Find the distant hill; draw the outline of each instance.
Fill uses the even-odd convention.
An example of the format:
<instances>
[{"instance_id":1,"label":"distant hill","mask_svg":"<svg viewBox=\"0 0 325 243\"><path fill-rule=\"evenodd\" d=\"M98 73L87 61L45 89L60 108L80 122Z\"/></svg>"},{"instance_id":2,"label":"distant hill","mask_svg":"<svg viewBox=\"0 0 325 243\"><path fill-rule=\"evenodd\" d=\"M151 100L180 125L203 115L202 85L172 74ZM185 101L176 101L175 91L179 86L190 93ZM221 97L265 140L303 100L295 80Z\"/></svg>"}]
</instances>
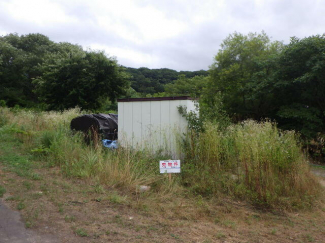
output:
<instances>
[{"instance_id":1,"label":"distant hill","mask_svg":"<svg viewBox=\"0 0 325 243\"><path fill-rule=\"evenodd\" d=\"M137 92L145 94L153 94L159 92L164 92L164 85L171 83L178 78L179 75L184 75L189 78L199 75L207 76L209 72L204 70L194 71L178 71L170 69L165 68L157 69L151 69L143 67L139 68L134 68L126 67L126 72L131 75L130 82L131 80L131 87Z\"/></svg>"}]
</instances>

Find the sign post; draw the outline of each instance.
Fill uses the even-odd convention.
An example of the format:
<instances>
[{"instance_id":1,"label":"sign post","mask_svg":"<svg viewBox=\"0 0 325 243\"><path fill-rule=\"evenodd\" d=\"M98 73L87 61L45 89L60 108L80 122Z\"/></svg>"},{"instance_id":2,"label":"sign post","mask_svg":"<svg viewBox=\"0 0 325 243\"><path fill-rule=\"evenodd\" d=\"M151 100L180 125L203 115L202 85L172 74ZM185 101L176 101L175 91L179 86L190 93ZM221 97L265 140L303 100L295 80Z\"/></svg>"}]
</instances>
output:
<instances>
[{"instance_id":1,"label":"sign post","mask_svg":"<svg viewBox=\"0 0 325 243\"><path fill-rule=\"evenodd\" d=\"M163 160L161 161L160 162L160 173L166 173L168 174L169 182L171 182L171 177L172 173L179 173L181 172L180 167L181 167L181 163L180 160Z\"/></svg>"}]
</instances>

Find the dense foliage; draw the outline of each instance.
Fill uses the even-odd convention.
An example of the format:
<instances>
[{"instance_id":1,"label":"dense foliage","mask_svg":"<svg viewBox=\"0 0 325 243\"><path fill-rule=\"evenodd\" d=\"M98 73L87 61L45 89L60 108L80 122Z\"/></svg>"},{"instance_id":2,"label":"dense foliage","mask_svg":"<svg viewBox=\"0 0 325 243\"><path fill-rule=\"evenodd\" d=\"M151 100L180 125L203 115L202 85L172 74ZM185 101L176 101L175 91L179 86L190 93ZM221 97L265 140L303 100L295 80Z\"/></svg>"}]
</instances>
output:
<instances>
[{"instance_id":1,"label":"dense foliage","mask_svg":"<svg viewBox=\"0 0 325 243\"><path fill-rule=\"evenodd\" d=\"M46 60L40 67L42 71L42 75L34 80L32 84L36 84L36 92L47 105L48 103L51 110L62 110L68 108L79 106L85 109L95 109L101 106L101 97L108 97L113 103L120 94L125 94L124 89L128 86L127 76L117 68L116 62L107 58L103 52L85 52L80 49L73 52L69 52L67 57L65 53L56 53L54 57Z\"/></svg>"},{"instance_id":2,"label":"dense foliage","mask_svg":"<svg viewBox=\"0 0 325 243\"><path fill-rule=\"evenodd\" d=\"M187 78L192 78L199 75L204 76L208 76L208 72L203 70L197 71L181 71L179 72L175 70L165 68L159 69L150 69L143 67L137 69L135 68L126 68L126 70L131 76L130 80L131 82L131 86L136 92L141 93L145 96L145 95L150 94L152 95L156 93L160 93L165 91L164 85L173 83L178 79L180 75L181 75Z\"/></svg>"},{"instance_id":3,"label":"dense foliage","mask_svg":"<svg viewBox=\"0 0 325 243\"><path fill-rule=\"evenodd\" d=\"M246 36L238 33L234 33L226 38L222 44L221 48L215 58L215 63L210 67L211 77L209 85L211 87L207 95L211 98L215 96L215 93L219 92L223 95L224 107L230 115L236 120L242 120L248 118L253 118L258 120L261 118L269 115L273 108L273 94L269 92L270 80L275 70L275 66L273 60L283 49L283 45L279 42L271 42L269 38L265 33L259 34L253 34L251 33Z\"/></svg>"},{"instance_id":4,"label":"dense foliage","mask_svg":"<svg viewBox=\"0 0 325 243\"><path fill-rule=\"evenodd\" d=\"M240 121L249 118L259 120L263 118L270 118L276 120L282 128L299 130L305 137L314 137L319 133L325 133L325 53L325 36L314 36L302 39L292 38L290 44L286 45L276 41L272 43L266 33L242 35L238 33L234 33L224 40L218 53L215 57L215 62L210 69L210 74L209 88L202 99L203 103L211 103L217 96L222 96L222 104L224 109L234 121Z\"/></svg>"},{"instance_id":5,"label":"dense foliage","mask_svg":"<svg viewBox=\"0 0 325 243\"><path fill-rule=\"evenodd\" d=\"M325 133L325 35L319 36L319 35L302 39L292 38L290 44L288 44L277 60L277 71L273 80L272 91L275 96L275 103L278 108L276 119L287 129L295 129L299 130L308 137L314 136L319 132Z\"/></svg>"},{"instance_id":6,"label":"dense foliage","mask_svg":"<svg viewBox=\"0 0 325 243\"><path fill-rule=\"evenodd\" d=\"M42 63L47 52L52 50L53 46L53 42L49 40L46 36L39 34L32 34L24 36L20 36L13 34L8 34L10 35L0 37L0 82L1 86L0 93L0 100L5 100L8 106L20 105L23 106L30 106L37 102L37 97L33 92L35 87L32 83L32 79L40 75L40 71L38 65Z\"/></svg>"},{"instance_id":7,"label":"dense foliage","mask_svg":"<svg viewBox=\"0 0 325 243\"><path fill-rule=\"evenodd\" d=\"M0 81L1 87L0 96L0 100L4 100L8 106L12 106L17 105L25 107L33 107L37 106L41 103L43 108L50 109L61 110L67 108L78 106L84 109L95 109L99 107L102 100L108 98L113 101L120 95L124 94L129 85L126 74L120 66L118 66L116 60L108 57L102 52L88 51L84 51L80 46L67 43L57 43L50 41L48 37L40 34L31 34L19 36L15 33L0 37Z\"/></svg>"},{"instance_id":8,"label":"dense foliage","mask_svg":"<svg viewBox=\"0 0 325 243\"><path fill-rule=\"evenodd\" d=\"M170 83L165 86L165 89L166 95L171 96L183 96L200 97L204 89L207 85L208 79L208 77L203 75L191 77L192 78L188 78L183 74L178 77L179 78L173 82L175 83Z\"/></svg>"}]
</instances>

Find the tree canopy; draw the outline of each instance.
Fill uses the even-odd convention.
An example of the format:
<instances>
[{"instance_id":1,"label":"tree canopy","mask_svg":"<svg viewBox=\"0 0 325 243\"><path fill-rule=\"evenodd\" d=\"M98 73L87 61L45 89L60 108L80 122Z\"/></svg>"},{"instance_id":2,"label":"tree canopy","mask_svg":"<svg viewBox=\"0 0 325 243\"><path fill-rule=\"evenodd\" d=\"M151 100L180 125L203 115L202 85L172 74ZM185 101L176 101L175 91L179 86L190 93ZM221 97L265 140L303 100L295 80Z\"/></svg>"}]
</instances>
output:
<instances>
[{"instance_id":1,"label":"tree canopy","mask_svg":"<svg viewBox=\"0 0 325 243\"><path fill-rule=\"evenodd\" d=\"M223 42L213 64L210 68L210 77L207 91L204 96L203 103L212 105L214 99L220 101L216 96L221 97L223 107L230 116L235 121L251 118L258 120L265 118L270 118L276 120L282 128L298 130L307 137L315 136L317 132L325 132L325 126L325 38L323 34L300 39L293 37L287 46L277 41L271 42L269 37L264 32L260 34L252 33L245 35L236 32L227 37Z\"/></svg>"},{"instance_id":2,"label":"tree canopy","mask_svg":"<svg viewBox=\"0 0 325 243\"><path fill-rule=\"evenodd\" d=\"M195 71L178 71L170 69L165 68L159 69L150 69L143 67L137 69L128 67L126 70L130 75L131 86L136 92L140 93L144 96L149 95L153 95L156 93L160 93L165 91L165 85L173 83L179 78L180 75L184 75L184 77L188 78L192 78L196 76L208 76L208 71L203 70Z\"/></svg>"},{"instance_id":3,"label":"tree canopy","mask_svg":"<svg viewBox=\"0 0 325 243\"><path fill-rule=\"evenodd\" d=\"M36 92L42 101L49 104L49 109L57 109L61 110L72 107L79 106L85 109L95 109L99 108L103 97L108 97L113 103L120 94L125 94L125 90L128 86L127 75L117 65L116 61L107 57L103 52L85 52L80 48L73 48L69 50L56 53L46 60L40 67L42 71L42 76L38 77L33 82L36 86ZM67 43L63 43L63 47L66 48Z\"/></svg>"},{"instance_id":4,"label":"tree canopy","mask_svg":"<svg viewBox=\"0 0 325 243\"><path fill-rule=\"evenodd\" d=\"M10 34L6 36L0 37L0 82L2 88L0 92L0 99L5 100L9 106L17 105L28 106L37 101L37 97L33 92L34 86L31 81L34 78L41 74L37 66L42 63L49 49L54 43L45 36L40 34L31 34L24 36L19 36L16 34Z\"/></svg>"},{"instance_id":5,"label":"tree canopy","mask_svg":"<svg viewBox=\"0 0 325 243\"><path fill-rule=\"evenodd\" d=\"M183 74L181 74L173 83L169 83L165 85L165 92L167 96L190 96L194 98L195 97L200 97L201 94L206 86L207 86L208 78L207 76L196 76L189 78L188 78Z\"/></svg>"},{"instance_id":6,"label":"tree canopy","mask_svg":"<svg viewBox=\"0 0 325 243\"><path fill-rule=\"evenodd\" d=\"M283 44L279 42L271 42L268 36L263 32L260 34L252 33L245 35L236 32L230 35L224 40L218 53L215 57L215 61L210 68L211 79L209 84L210 90L210 96L214 96L214 94L219 92L222 94L225 108L231 116L235 117L240 120L250 117L255 119L259 119L268 114L264 113L272 108L272 96L268 91L268 81L271 77L274 70L273 59L282 51Z\"/></svg>"},{"instance_id":7,"label":"tree canopy","mask_svg":"<svg viewBox=\"0 0 325 243\"><path fill-rule=\"evenodd\" d=\"M116 60L106 56L104 52L92 51L84 51L80 46L68 43L57 43L50 41L48 37L40 34L31 34L19 36L16 34L10 34L5 36L0 37L0 80L2 88L0 92L0 100L5 100L8 106L20 105L29 107L34 106L41 102L49 109L61 110L67 108L78 106L84 109L97 109L100 105L100 101L105 98L109 98L112 102L119 96L124 94L129 87L128 77L123 68L117 64Z\"/></svg>"},{"instance_id":8,"label":"tree canopy","mask_svg":"<svg viewBox=\"0 0 325 243\"><path fill-rule=\"evenodd\" d=\"M317 35L301 39L292 38L290 44L286 46L283 52L279 55L276 75L273 79L272 91L275 95L275 100L278 107L277 115L276 119L283 124L286 129L295 129L299 130L304 134L308 136L313 136L318 132L325 132L325 35Z\"/></svg>"}]
</instances>

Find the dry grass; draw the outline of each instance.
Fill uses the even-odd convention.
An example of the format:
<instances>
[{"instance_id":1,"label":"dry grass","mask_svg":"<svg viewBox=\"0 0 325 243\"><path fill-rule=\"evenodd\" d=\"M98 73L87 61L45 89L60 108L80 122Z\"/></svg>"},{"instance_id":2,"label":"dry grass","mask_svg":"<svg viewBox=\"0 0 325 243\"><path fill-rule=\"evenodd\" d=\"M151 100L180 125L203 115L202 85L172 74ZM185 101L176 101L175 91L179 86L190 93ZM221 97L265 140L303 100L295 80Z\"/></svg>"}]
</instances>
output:
<instances>
[{"instance_id":1,"label":"dry grass","mask_svg":"<svg viewBox=\"0 0 325 243\"><path fill-rule=\"evenodd\" d=\"M260 207L267 208L293 210L312 207L320 193L320 185L310 172L306 159L302 153L295 132L281 132L269 121L258 123L251 120L238 125L233 125L221 131L216 125L206 124L205 132L200 134L190 133L184 143L182 153L186 156L182 168L182 174L169 183L163 175L159 174L158 163L159 159L169 159L168 155L153 154L145 150L139 151L127 148L120 148L116 150L110 150L104 149L100 146L87 146L82 142L83 138L80 134L72 134L69 128L70 120L81 113L77 108L63 112L52 112L12 111L6 108L1 108L1 114L6 120L2 130L12 133L23 142L23 149L34 156L34 159L46 161L46 166L50 167L59 166L61 170L67 177L74 178L90 179L101 185L117 188L137 194L138 187L143 185L151 186L152 200L165 201L176 195L191 197L198 195L212 197L228 196L238 199L245 199Z\"/></svg>"},{"instance_id":2,"label":"dry grass","mask_svg":"<svg viewBox=\"0 0 325 243\"><path fill-rule=\"evenodd\" d=\"M223 193L237 197L247 199L256 204L263 207L269 207L291 209L310 207L316 201L320 191L320 186L318 182L310 172L308 162L301 150L297 136L293 131L279 131L275 125L268 121L259 123L252 121L246 121L240 124L231 126L224 130L220 130L217 126L209 124L205 127L205 132L194 137L195 133L190 133L184 145L184 151L186 151L186 156L184 166L184 180L194 191L207 195L213 195Z\"/></svg>"},{"instance_id":3,"label":"dry grass","mask_svg":"<svg viewBox=\"0 0 325 243\"><path fill-rule=\"evenodd\" d=\"M275 212L258 210L247 203L235 201L229 198L215 198L208 200L200 196L187 198L175 195L171 198L167 196L157 201L153 194L134 194L99 185L91 180L83 180L69 179L62 175L58 168L45 168L34 171L44 179L38 180L31 180L0 169L0 181L7 190L4 196L5 202L15 209L22 201L26 207L19 211L23 216L25 224L41 234L54 234L63 242L219 242L322 242L325 235L325 205L320 203L317 208L297 213Z\"/></svg>"},{"instance_id":4,"label":"dry grass","mask_svg":"<svg viewBox=\"0 0 325 243\"><path fill-rule=\"evenodd\" d=\"M284 210L261 210L254 207L247 201L234 200L233 184L241 178L237 175L245 176L245 170L239 169L244 161L252 163L257 172L259 168L258 159L268 151L258 153L256 148L261 145L255 141L248 143L253 138L248 137L246 143L254 149L242 148L245 153L254 152L239 158L234 145L236 140L235 131L231 138L225 133L217 133L218 129L214 127L197 140L192 139L198 143L192 144L193 160L193 165L198 166L200 174L182 174L173 176L171 183L165 175L160 175L157 166L158 158L148 153L124 149L114 151L84 145L80 136L71 134L67 123L54 124L42 130L45 125L23 123L15 124L9 118L5 124L0 127L1 142L0 159L0 185L6 190L2 198L14 209L19 209L24 219L25 225L32 228L42 234L55 234L63 242L218 242L322 242L325 236L325 204L320 200L315 200L315 207L292 213ZM207 197L193 193L194 182L199 186L214 185L209 172L215 163L218 170L224 169L224 177L215 177L221 181L220 191ZM298 172L305 171L309 177L307 164L299 164L303 167L291 173L293 183L305 185L305 181L300 178ZM141 193L138 189L137 185L151 185L151 191ZM190 183L185 176L196 180ZM207 163L197 164L201 160ZM241 129L233 127L232 130Z\"/></svg>"}]
</instances>

